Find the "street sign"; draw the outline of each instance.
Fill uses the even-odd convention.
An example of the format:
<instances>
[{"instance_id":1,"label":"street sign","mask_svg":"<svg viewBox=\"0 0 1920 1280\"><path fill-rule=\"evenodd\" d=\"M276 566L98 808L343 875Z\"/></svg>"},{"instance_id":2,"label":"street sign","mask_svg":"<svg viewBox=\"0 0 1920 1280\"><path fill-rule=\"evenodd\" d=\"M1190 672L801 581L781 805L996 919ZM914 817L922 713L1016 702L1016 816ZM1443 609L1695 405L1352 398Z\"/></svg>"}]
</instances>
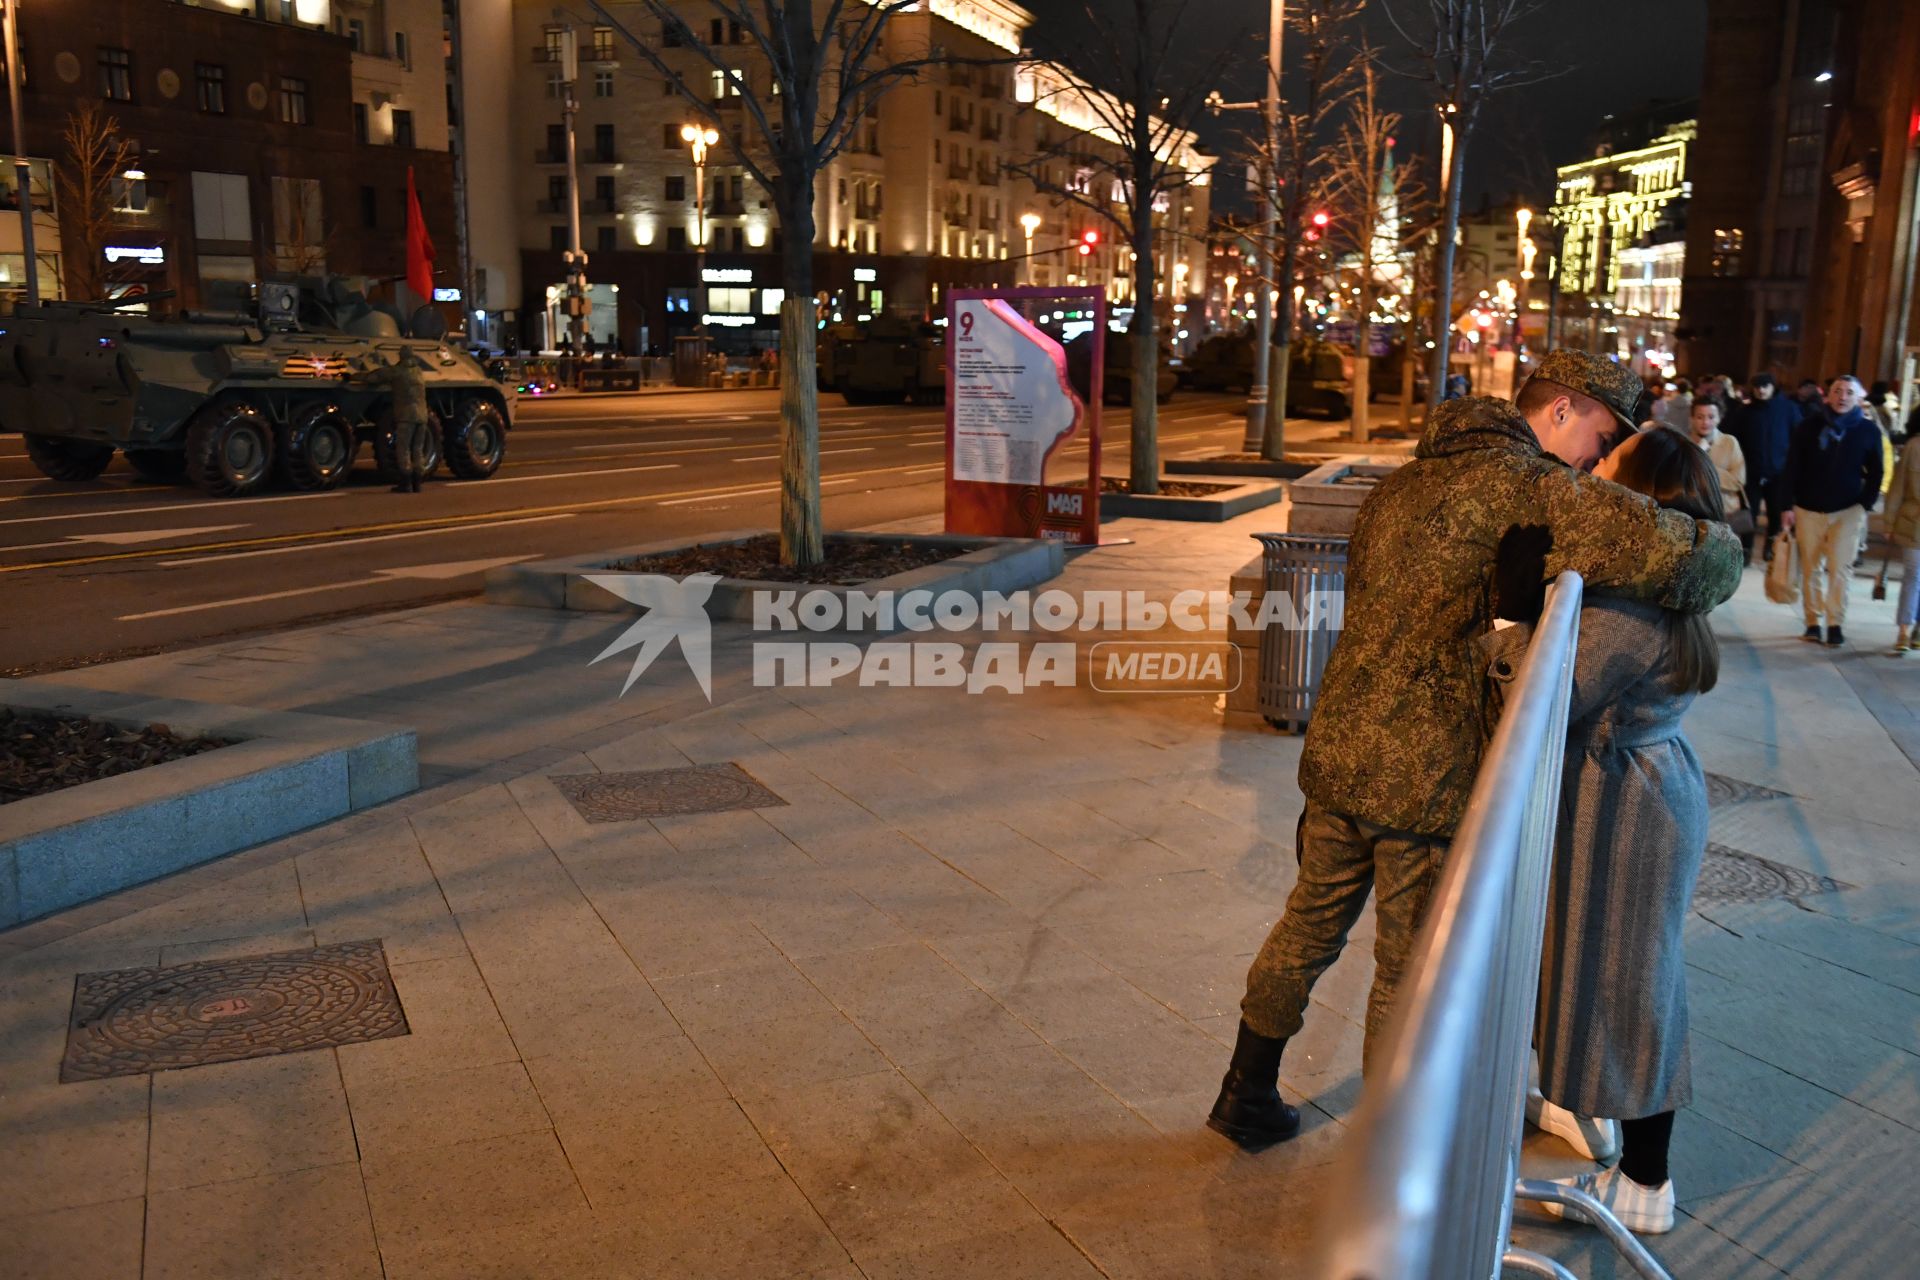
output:
<instances>
[{"instance_id":1,"label":"street sign","mask_svg":"<svg viewBox=\"0 0 1920 1280\"><path fill-rule=\"evenodd\" d=\"M947 427L946 528L948 532L1053 538L1079 545L1097 545L1100 450L1100 396L1090 390L1102 386L1107 306L1102 292L1094 288L958 289L949 294L947 337ZM1084 396L1070 373L1065 347L1041 327L1068 306L1093 312L1091 375ZM1085 483L1049 484L1048 466L1076 436L1087 442L1089 460Z\"/></svg>"}]
</instances>

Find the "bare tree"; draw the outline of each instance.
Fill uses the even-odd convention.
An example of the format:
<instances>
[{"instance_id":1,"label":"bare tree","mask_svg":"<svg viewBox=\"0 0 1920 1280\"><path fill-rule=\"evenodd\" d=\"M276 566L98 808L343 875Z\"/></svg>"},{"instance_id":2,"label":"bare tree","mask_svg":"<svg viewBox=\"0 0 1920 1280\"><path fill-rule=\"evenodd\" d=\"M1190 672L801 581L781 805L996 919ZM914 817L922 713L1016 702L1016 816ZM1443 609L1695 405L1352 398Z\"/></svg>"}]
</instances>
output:
<instances>
[{"instance_id":1,"label":"bare tree","mask_svg":"<svg viewBox=\"0 0 1920 1280\"><path fill-rule=\"evenodd\" d=\"M1359 86L1332 151L1327 193L1334 208L1333 224L1340 228L1354 261L1352 309L1355 316L1351 438L1361 443L1369 439L1372 313L1385 292L1399 278L1410 250L1429 232L1422 213L1425 193L1410 166L1396 166L1395 136L1403 123L1400 114L1382 109L1378 97L1378 66L1372 49L1363 49L1359 62ZM1409 352L1414 327L1407 325Z\"/></svg>"},{"instance_id":2,"label":"bare tree","mask_svg":"<svg viewBox=\"0 0 1920 1280\"><path fill-rule=\"evenodd\" d=\"M1108 84L1096 87L1059 62L1032 69L1036 106L1044 106L1066 125L1033 155L1010 164L1009 169L1032 182L1037 193L1082 210L1111 226L1132 254L1130 490L1137 494L1157 493L1159 474L1157 443L1158 316L1156 307L1158 212L1164 227L1178 224L1182 196L1209 168L1196 152L1192 127L1232 56L1236 36L1193 51L1182 35L1199 25L1191 0L1126 0L1122 6L1084 10L1085 60L1106 72Z\"/></svg>"},{"instance_id":3,"label":"bare tree","mask_svg":"<svg viewBox=\"0 0 1920 1280\"><path fill-rule=\"evenodd\" d=\"M773 200L783 236L781 336L783 466L780 528L782 563L811 567L823 559L818 442L819 435L813 259L816 179L855 138L874 103L888 90L931 66L961 61L929 47L889 55L886 38L896 15L919 7L919 0L715 0L706 6L738 44L712 43L692 27L670 0L644 0L629 6L660 22L663 40L642 39L614 14L607 0L587 0L592 10L683 98L691 110L719 131L734 159ZM693 85L657 52L657 43L688 49L721 77L730 106L723 116L704 85ZM734 103L752 129L736 132ZM764 81L753 72L764 64L772 75Z\"/></svg>"},{"instance_id":4,"label":"bare tree","mask_svg":"<svg viewBox=\"0 0 1920 1280\"><path fill-rule=\"evenodd\" d=\"M1444 389L1450 348L1454 254L1467 149L1486 103L1498 93L1546 80L1560 73L1515 55L1511 48L1512 26L1544 7L1545 0L1380 0L1386 16L1406 46L1412 64L1402 73L1425 84L1451 140L1442 169L1438 251L1434 280L1433 349L1429 373L1428 406L1437 405Z\"/></svg>"},{"instance_id":5,"label":"bare tree","mask_svg":"<svg viewBox=\"0 0 1920 1280\"><path fill-rule=\"evenodd\" d=\"M69 114L63 136L65 152L56 170L68 297L81 301L105 300L110 286L130 277L126 268L106 261L105 250L121 220L116 208L134 155L130 142L122 135L117 120L89 99Z\"/></svg>"},{"instance_id":6,"label":"bare tree","mask_svg":"<svg viewBox=\"0 0 1920 1280\"><path fill-rule=\"evenodd\" d=\"M1288 14L1289 46L1297 51L1303 77L1298 94L1285 97L1272 139L1254 142L1252 148L1271 186L1267 196L1275 219L1276 254L1266 286L1279 294L1275 309L1266 421L1261 450L1263 457L1279 461L1284 455L1284 428L1294 322L1294 288L1299 269L1300 245L1320 204L1328 198L1327 184L1332 166L1329 129L1356 86L1358 61L1350 41L1350 27L1366 0L1295 0Z\"/></svg>"}]
</instances>

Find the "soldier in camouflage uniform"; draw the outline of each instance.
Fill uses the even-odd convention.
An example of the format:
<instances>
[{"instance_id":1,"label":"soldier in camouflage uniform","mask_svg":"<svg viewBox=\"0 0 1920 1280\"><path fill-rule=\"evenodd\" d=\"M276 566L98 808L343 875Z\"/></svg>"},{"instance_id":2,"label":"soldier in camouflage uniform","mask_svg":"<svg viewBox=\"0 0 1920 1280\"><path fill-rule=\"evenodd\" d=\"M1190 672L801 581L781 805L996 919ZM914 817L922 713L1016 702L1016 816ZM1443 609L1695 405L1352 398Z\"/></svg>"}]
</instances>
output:
<instances>
[{"instance_id":1,"label":"soldier in camouflage uniform","mask_svg":"<svg viewBox=\"0 0 1920 1280\"><path fill-rule=\"evenodd\" d=\"M428 458L428 435L431 421L422 366L411 352L402 350L393 363L377 365L361 374L358 380L361 385L389 390L394 439L393 454L398 472L394 492L419 493Z\"/></svg>"},{"instance_id":2,"label":"soldier in camouflage uniform","mask_svg":"<svg viewBox=\"0 0 1920 1280\"><path fill-rule=\"evenodd\" d=\"M1281 1050L1299 1029L1313 982L1336 960L1371 891L1377 900L1376 974L1366 1017L1366 1049L1372 1052L1492 729L1484 670L1474 645L1492 626L1497 551L1512 530L1536 537L1548 575L1574 570L1593 588L1691 613L1707 611L1733 594L1742 568L1739 543L1728 528L1660 509L1648 498L1585 474L1617 441L1631 434L1640 381L1628 369L1583 353L1560 351L1546 357L1513 403L1482 396L1451 400L1434 411L1413 460L1382 481L1360 510L1349 548L1344 631L1329 659L1304 746L1298 779L1307 802L1297 834L1299 876L1286 908L1250 970L1236 1049L1208 1125L1246 1147L1260 1147L1292 1136L1300 1121L1275 1088Z\"/></svg>"}]
</instances>

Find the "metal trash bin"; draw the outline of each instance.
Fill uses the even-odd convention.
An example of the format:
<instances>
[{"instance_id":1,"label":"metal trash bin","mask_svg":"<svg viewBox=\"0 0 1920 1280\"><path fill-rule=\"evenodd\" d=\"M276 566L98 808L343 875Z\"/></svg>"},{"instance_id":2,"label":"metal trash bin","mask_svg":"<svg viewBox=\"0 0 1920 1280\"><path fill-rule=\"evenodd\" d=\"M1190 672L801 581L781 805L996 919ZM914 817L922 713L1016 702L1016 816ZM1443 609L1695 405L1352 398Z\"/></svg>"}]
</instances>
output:
<instances>
[{"instance_id":1,"label":"metal trash bin","mask_svg":"<svg viewBox=\"0 0 1920 1280\"><path fill-rule=\"evenodd\" d=\"M1271 614L1259 637L1258 712L1275 728L1304 730L1316 700L1327 659L1342 630L1348 538L1312 535L1255 534L1262 547L1263 591L1269 596L1285 594L1277 616Z\"/></svg>"},{"instance_id":2,"label":"metal trash bin","mask_svg":"<svg viewBox=\"0 0 1920 1280\"><path fill-rule=\"evenodd\" d=\"M674 338L673 363L673 381L677 387L704 387L709 385L710 339L702 335L683 335Z\"/></svg>"}]
</instances>

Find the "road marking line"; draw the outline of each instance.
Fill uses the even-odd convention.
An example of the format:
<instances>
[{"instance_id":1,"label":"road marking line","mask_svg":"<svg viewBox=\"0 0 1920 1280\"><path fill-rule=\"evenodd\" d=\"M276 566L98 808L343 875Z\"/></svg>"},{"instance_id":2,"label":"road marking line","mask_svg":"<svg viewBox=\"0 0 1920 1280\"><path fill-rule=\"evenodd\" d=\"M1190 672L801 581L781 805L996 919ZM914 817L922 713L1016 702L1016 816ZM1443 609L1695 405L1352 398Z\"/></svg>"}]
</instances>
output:
<instances>
[{"instance_id":1,"label":"road marking line","mask_svg":"<svg viewBox=\"0 0 1920 1280\"><path fill-rule=\"evenodd\" d=\"M484 520L604 509L650 502L668 506L712 496L728 496L736 486L723 486L715 489L690 491L675 495L671 501L663 501L663 494L643 494L530 508L506 509L384 523L324 531L312 531L239 540L197 548L165 548L94 555L12 565L0 565L0 575L46 569L80 567L94 564L179 555L183 550L211 550L322 541L329 534L340 536L415 528L468 525ZM863 476L898 473L913 469L907 466L891 466L848 473L834 480L852 479ZM778 483L767 487L778 490Z\"/></svg>"},{"instance_id":2,"label":"road marking line","mask_svg":"<svg viewBox=\"0 0 1920 1280\"><path fill-rule=\"evenodd\" d=\"M907 472L908 475L939 472L943 472L947 469L944 465L919 468Z\"/></svg>"},{"instance_id":3,"label":"road marking line","mask_svg":"<svg viewBox=\"0 0 1920 1280\"><path fill-rule=\"evenodd\" d=\"M908 442L906 446L911 448L916 447L920 448L941 446L946 443L944 438L934 440L914 442Z\"/></svg>"},{"instance_id":4,"label":"road marking line","mask_svg":"<svg viewBox=\"0 0 1920 1280\"><path fill-rule=\"evenodd\" d=\"M776 454L752 455L736 457L728 460L735 463L752 462L777 459L782 455Z\"/></svg>"},{"instance_id":5,"label":"road marking line","mask_svg":"<svg viewBox=\"0 0 1920 1280\"><path fill-rule=\"evenodd\" d=\"M826 450L817 451L821 457L845 454L868 453L875 451L870 447L851 448Z\"/></svg>"},{"instance_id":6,"label":"road marking line","mask_svg":"<svg viewBox=\"0 0 1920 1280\"><path fill-rule=\"evenodd\" d=\"M449 580L454 577L533 558L533 553L508 557L378 570L376 576L290 589L225 600L208 602L124 615L115 620L121 622L145 620L290 598L388 581L417 580Z\"/></svg>"},{"instance_id":7,"label":"road marking line","mask_svg":"<svg viewBox=\"0 0 1920 1280\"><path fill-rule=\"evenodd\" d=\"M495 476L491 482L501 484L524 482L593 477L676 469L680 468L679 462L615 468L599 469L581 472L549 473L500 478Z\"/></svg>"},{"instance_id":8,"label":"road marking line","mask_svg":"<svg viewBox=\"0 0 1920 1280\"><path fill-rule=\"evenodd\" d=\"M708 436L679 439L664 439L652 441L618 442L570 446L570 451L581 452L608 448L626 450L635 450L652 448L662 444L697 444L728 443L728 437Z\"/></svg>"},{"instance_id":9,"label":"road marking line","mask_svg":"<svg viewBox=\"0 0 1920 1280\"><path fill-rule=\"evenodd\" d=\"M120 516L158 512L174 512L202 504L203 500L187 499L177 503L146 507L0 519L0 526L16 524L103 517L116 518ZM340 498L346 496L346 490L331 490L326 492L215 500L219 509L263 503L282 503L316 499ZM33 500L29 497L0 499L1 503Z\"/></svg>"},{"instance_id":10,"label":"road marking line","mask_svg":"<svg viewBox=\"0 0 1920 1280\"><path fill-rule=\"evenodd\" d=\"M781 487L778 483L734 490L661 500L658 505L667 506L688 504L697 502L723 500L736 497L778 492Z\"/></svg>"},{"instance_id":11,"label":"road marking line","mask_svg":"<svg viewBox=\"0 0 1920 1280\"><path fill-rule=\"evenodd\" d=\"M403 532L309 542L300 544L194 556L159 561L163 567L182 567L214 562L227 562L235 559L332 549L337 547L381 542L473 530L547 522L574 518L575 513L564 512L554 514L473 524L466 524Z\"/></svg>"},{"instance_id":12,"label":"road marking line","mask_svg":"<svg viewBox=\"0 0 1920 1280\"><path fill-rule=\"evenodd\" d=\"M4 548L9 552L56 548L77 549L80 544L93 542L115 545L126 545L221 532L247 527L244 523L171 529L85 534L72 534L61 540Z\"/></svg>"}]
</instances>

